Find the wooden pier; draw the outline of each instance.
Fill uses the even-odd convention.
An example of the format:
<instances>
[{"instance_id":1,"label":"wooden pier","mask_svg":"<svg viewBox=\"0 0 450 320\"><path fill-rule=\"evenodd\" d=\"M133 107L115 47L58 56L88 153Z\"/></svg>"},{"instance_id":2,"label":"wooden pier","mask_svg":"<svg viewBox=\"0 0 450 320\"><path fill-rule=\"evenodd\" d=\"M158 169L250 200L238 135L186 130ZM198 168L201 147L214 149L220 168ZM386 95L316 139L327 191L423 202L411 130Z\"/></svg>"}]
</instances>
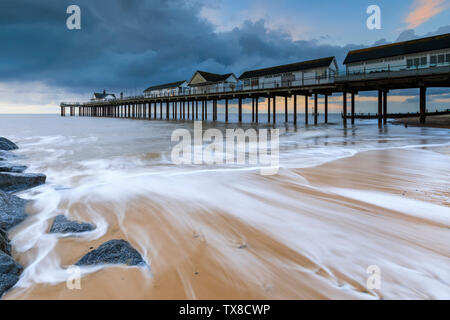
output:
<instances>
[{"instance_id":1,"label":"wooden pier","mask_svg":"<svg viewBox=\"0 0 450 320\"><path fill-rule=\"evenodd\" d=\"M242 101L249 98L252 102L252 123L259 123L260 98L265 98L267 102L267 116L268 122L276 123L277 119L276 109L277 97L284 97L285 116L283 121L288 124L290 117L288 110L288 98L292 98L294 104L292 121L295 126L297 122L298 98L303 96L305 100L305 123L308 124L308 98L314 95L314 124L318 124L318 100L323 96L324 106L325 123L328 123L328 97L334 94L342 94L343 99L342 104L343 123L347 126L348 114L348 98L350 98L350 120L353 125L356 117L355 98L359 92L372 91L378 92L378 109L377 118L380 126L387 123L388 107L388 94L390 90L405 89L418 89L420 98L419 111L421 124L426 122L426 92L429 87L450 87L450 66L445 66L410 70L392 71L336 76L334 80L328 83L303 86L286 85L273 88L253 88L249 90L242 90L218 92L212 92L201 94L174 95L157 97L147 97L143 96L103 101L94 101L82 103L61 103L61 116L65 116L67 107L71 116L92 117L105 117L135 119L151 119L168 120L172 114L172 120L208 120L207 105L212 102L212 122L218 121L218 101L224 101L224 121L229 122L229 101L234 100L238 102L238 122L242 122ZM202 111L200 119L199 110L200 106Z\"/></svg>"}]
</instances>

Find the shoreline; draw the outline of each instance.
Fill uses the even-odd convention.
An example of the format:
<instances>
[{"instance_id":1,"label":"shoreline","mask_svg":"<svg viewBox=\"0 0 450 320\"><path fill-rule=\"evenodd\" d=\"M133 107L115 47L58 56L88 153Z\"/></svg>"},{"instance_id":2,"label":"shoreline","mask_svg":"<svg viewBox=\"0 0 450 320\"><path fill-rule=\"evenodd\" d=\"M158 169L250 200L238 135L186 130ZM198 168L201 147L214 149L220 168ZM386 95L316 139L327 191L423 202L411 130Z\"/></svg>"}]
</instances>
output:
<instances>
[{"instance_id":1,"label":"shoreline","mask_svg":"<svg viewBox=\"0 0 450 320\"><path fill-rule=\"evenodd\" d=\"M435 116L428 116L427 115L425 124L420 124L420 117L416 117L404 118L396 119L392 121L393 124L409 126L424 127L437 128L441 128L450 129L450 115L437 115Z\"/></svg>"}]
</instances>

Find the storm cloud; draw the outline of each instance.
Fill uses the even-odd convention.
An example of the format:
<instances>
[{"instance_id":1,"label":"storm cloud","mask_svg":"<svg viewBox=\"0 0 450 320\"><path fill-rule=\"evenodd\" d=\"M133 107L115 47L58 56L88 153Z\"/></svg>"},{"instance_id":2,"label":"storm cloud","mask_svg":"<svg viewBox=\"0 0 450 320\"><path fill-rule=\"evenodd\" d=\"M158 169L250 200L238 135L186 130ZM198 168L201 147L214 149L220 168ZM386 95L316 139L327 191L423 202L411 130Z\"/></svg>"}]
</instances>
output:
<instances>
[{"instance_id":1,"label":"storm cloud","mask_svg":"<svg viewBox=\"0 0 450 320\"><path fill-rule=\"evenodd\" d=\"M341 47L320 44L316 41L293 41L289 34L281 30L268 30L264 20L253 22L248 21L228 32L215 32L212 24L199 15L203 5L201 1L164 0L113 0L83 1L47 0L41 1L23 0L19 2L7 0L0 3L0 41L2 45L0 52L0 81L5 82L13 81L42 82L49 86L63 87L74 92L83 92L101 88L116 91L134 87L142 88L152 84L187 79L198 69L219 73L232 72L239 74L248 69L336 55L339 61L343 60L347 51L361 46L351 45ZM81 30L70 30L66 29L67 7L72 4L80 5L81 11Z\"/></svg>"},{"instance_id":2,"label":"storm cloud","mask_svg":"<svg viewBox=\"0 0 450 320\"><path fill-rule=\"evenodd\" d=\"M342 46L322 44L323 39L294 41L289 33L282 30L268 29L264 20L246 21L240 26L228 31L216 32L214 26L200 15L205 3L201 1L167 0L40 0L23 0L19 1L5 0L0 2L0 83L39 82L50 88L59 88L75 93L83 93L104 89L117 92L133 88L144 88L153 84L188 79L198 69L220 73L234 72L238 76L246 70L335 55L341 64L348 50L364 47L356 43ZM66 29L67 7L73 3L81 7L81 30L70 30ZM415 37L414 31L409 31L401 37Z\"/></svg>"}]
</instances>

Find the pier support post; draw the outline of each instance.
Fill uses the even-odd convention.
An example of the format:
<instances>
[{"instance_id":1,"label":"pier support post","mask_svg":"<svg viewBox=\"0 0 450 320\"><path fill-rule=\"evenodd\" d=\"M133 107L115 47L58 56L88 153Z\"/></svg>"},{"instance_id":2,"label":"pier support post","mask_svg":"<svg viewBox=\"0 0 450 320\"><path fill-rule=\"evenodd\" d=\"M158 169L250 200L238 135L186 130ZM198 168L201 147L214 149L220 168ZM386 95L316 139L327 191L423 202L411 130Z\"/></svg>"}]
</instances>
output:
<instances>
[{"instance_id":1,"label":"pier support post","mask_svg":"<svg viewBox=\"0 0 450 320\"><path fill-rule=\"evenodd\" d=\"M316 92L314 95L314 124L317 125L318 123L318 95Z\"/></svg>"},{"instance_id":2,"label":"pier support post","mask_svg":"<svg viewBox=\"0 0 450 320\"><path fill-rule=\"evenodd\" d=\"M240 124L242 121L242 97L239 97L238 102L238 120Z\"/></svg>"},{"instance_id":3,"label":"pier support post","mask_svg":"<svg viewBox=\"0 0 450 320\"><path fill-rule=\"evenodd\" d=\"M202 106L202 121L206 120L205 119L205 102L204 104L205 100L203 98L201 102Z\"/></svg>"},{"instance_id":4,"label":"pier support post","mask_svg":"<svg viewBox=\"0 0 450 320\"><path fill-rule=\"evenodd\" d=\"M255 120L255 104L253 96L252 99L252 124Z\"/></svg>"},{"instance_id":5,"label":"pier support post","mask_svg":"<svg viewBox=\"0 0 450 320\"><path fill-rule=\"evenodd\" d=\"M307 125L309 121L309 117L308 102L309 99L308 95L305 95L305 124Z\"/></svg>"},{"instance_id":6,"label":"pier support post","mask_svg":"<svg viewBox=\"0 0 450 320\"><path fill-rule=\"evenodd\" d=\"M197 121L198 119L198 100L196 100L196 114L195 117Z\"/></svg>"},{"instance_id":7,"label":"pier support post","mask_svg":"<svg viewBox=\"0 0 450 320\"><path fill-rule=\"evenodd\" d=\"M293 109L294 107L293 118L294 116L293 122L295 126L297 123L297 96L295 93L293 97L294 100L293 105L294 103Z\"/></svg>"},{"instance_id":8,"label":"pier support post","mask_svg":"<svg viewBox=\"0 0 450 320\"><path fill-rule=\"evenodd\" d=\"M170 110L169 105L169 100L167 100L166 105L166 120L169 120L169 114Z\"/></svg>"},{"instance_id":9,"label":"pier support post","mask_svg":"<svg viewBox=\"0 0 450 320\"><path fill-rule=\"evenodd\" d=\"M355 93L352 92L351 95L351 124L354 125L355 123Z\"/></svg>"},{"instance_id":10,"label":"pier support post","mask_svg":"<svg viewBox=\"0 0 450 320\"><path fill-rule=\"evenodd\" d=\"M347 92L344 91L343 94L343 114L342 112L343 118L343 124L345 128L347 125Z\"/></svg>"},{"instance_id":11,"label":"pier support post","mask_svg":"<svg viewBox=\"0 0 450 320\"><path fill-rule=\"evenodd\" d=\"M208 118L208 99L205 99L205 120L209 119Z\"/></svg>"},{"instance_id":12,"label":"pier support post","mask_svg":"<svg viewBox=\"0 0 450 320\"><path fill-rule=\"evenodd\" d=\"M189 121L190 117L190 100L188 100L187 103L187 118Z\"/></svg>"},{"instance_id":13,"label":"pier support post","mask_svg":"<svg viewBox=\"0 0 450 320\"><path fill-rule=\"evenodd\" d=\"M325 95L325 104L324 109L325 107L324 113L325 119L325 123L328 123L328 95Z\"/></svg>"},{"instance_id":14,"label":"pier support post","mask_svg":"<svg viewBox=\"0 0 450 320\"><path fill-rule=\"evenodd\" d=\"M268 101L268 113L267 111L268 117L268 123L272 122L271 121L270 112L271 114L271 99L269 95L267 99Z\"/></svg>"},{"instance_id":15,"label":"pier support post","mask_svg":"<svg viewBox=\"0 0 450 320\"><path fill-rule=\"evenodd\" d=\"M276 121L276 94L273 98L273 122L275 125Z\"/></svg>"},{"instance_id":16,"label":"pier support post","mask_svg":"<svg viewBox=\"0 0 450 320\"><path fill-rule=\"evenodd\" d=\"M191 112L192 110L191 115L191 119L194 120L194 105L195 101L193 99L191 102L191 109L192 107Z\"/></svg>"},{"instance_id":17,"label":"pier support post","mask_svg":"<svg viewBox=\"0 0 450 320\"><path fill-rule=\"evenodd\" d=\"M160 101L160 120L162 120L163 110L163 103L164 102Z\"/></svg>"},{"instance_id":18,"label":"pier support post","mask_svg":"<svg viewBox=\"0 0 450 320\"><path fill-rule=\"evenodd\" d=\"M389 91L385 90L383 93L383 124L386 125L387 123L387 92Z\"/></svg>"},{"instance_id":19,"label":"pier support post","mask_svg":"<svg viewBox=\"0 0 450 320\"><path fill-rule=\"evenodd\" d=\"M382 113L383 109L382 98L382 94L383 94L382 90L378 90L378 126L381 127L382 125Z\"/></svg>"},{"instance_id":20,"label":"pier support post","mask_svg":"<svg viewBox=\"0 0 450 320\"><path fill-rule=\"evenodd\" d=\"M226 98L225 101L225 122L228 122L229 121L228 114L228 98Z\"/></svg>"},{"instance_id":21,"label":"pier support post","mask_svg":"<svg viewBox=\"0 0 450 320\"><path fill-rule=\"evenodd\" d=\"M257 124L259 121L259 98L258 95L255 99L255 120Z\"/></svg>"},{"instance_id":22,"label":"pier support post","mask_svg":"<svg viewBox=\"0 0 450 320\"><path fill-rule=\"evenodd\" d=\"M285 100L285 123L289 122L288 121L288 98L286 95Z\"/></svg>"},{"instance_id":23,"label":"pier support post","mask_svg":"<svg viewBox=\"0 0 450 320\"><path fill-rule=\"evenodd\" d=\"M426 89L428 89L424 86L420 87L420 124L425 124L426 120Z\"/></svg>"}]
</instances>

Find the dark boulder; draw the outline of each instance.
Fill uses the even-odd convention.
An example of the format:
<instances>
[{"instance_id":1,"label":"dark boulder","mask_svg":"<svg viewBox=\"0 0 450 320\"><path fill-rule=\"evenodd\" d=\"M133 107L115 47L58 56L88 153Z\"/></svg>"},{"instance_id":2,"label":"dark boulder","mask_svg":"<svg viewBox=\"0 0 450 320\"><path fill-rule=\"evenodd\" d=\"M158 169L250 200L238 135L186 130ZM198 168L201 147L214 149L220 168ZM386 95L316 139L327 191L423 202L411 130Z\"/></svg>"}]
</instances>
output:
<instances>
[{"instance_id":1,"label":"dark boulder","mask_svg":"<svg viewBox=\"0 0 450 320\"><path fill-rule=\"evenodd\" d=\"M9 239L7 236L6 232L2 229L0 227L0 252L2 252L6 254L11 255L11 248Z\"/></svg>"},{"instance_id":2,"label":"dark boulder","mask_svg":"<svg viewBox=\"0 0 450 320\"><path fill-rule=\"evenodd\" d=\"M60 233L64 234L69 233L79 233L91 231L95 229L95 226L91 224L87 223L80 223L75 221L71 221L67 219L64 215L58 215L54 220L53 224L49 232L52 233Z\"/></svg>"},{"instance_id":3,"label":"dark boulder","mask_svg":"<svg viewBox=\"0 0 450 320\"><path fill-rule=\"evenodd\" d=\"M12 257L0 251L0 298L4 292L11 288L16 284L23 269L21 265L14 261Z\"/></svg>"},{"instance_id":4,"label":"dark boulder","mask_svg":"<svg viewBox=\"0 0 450 320\"><path fill-rule=\"evenodd\" d=\"M47 177L43 174L21 173L0 173L0 190L8 192L16 192L25 190L45 183Z\"/></svg>"},{"instance_id":5,"label":"dark boulder","mask_svg":"<svg viewBox=\"0 0 450 320\"><path fill-rule=\"evenodd\" d=\"M18 149L18 146L14 143L7 139L2 137L0 137L0 150L14 150Z\"/></svg>"},{"instance_id":6,"label":"dark boulder","mask_svg":"<svg viewBox=\"0 0 450 320\"><path fill-rule=\"evenodd\" d=\"M27 203L27 200L22 199L14 195L8 194L0 190L0 228L4 230L8 230L22 222L27 216L25 212L25 208Z\"/></svg>"},{"instance_id":7,"label":"dark boulder","mask_svg":"<svg viewBox=\"0 0 450 320\"><path fill-rule=\"evenodd\" d=\"M6 162L2 161L0 161L0 172L8 172L17 173L21 173L26 170L27 167L26 166L16 165Z\"/></svg>"},{"instance_id":8,"label":"dark boulder","mask_svg":"<svg viewBox=\"0 0 450 320\"><path fill-rule=\"evenodd\" d=\"M142 257L140 253L130 245L127 241L123 240L111 240L106 242L101 245L96 249L88 253L79 260L76 264L78 266L101 265L102 264L125 264L131 266L145 266L146 264Z\"/></svg>"}]
</instances>

